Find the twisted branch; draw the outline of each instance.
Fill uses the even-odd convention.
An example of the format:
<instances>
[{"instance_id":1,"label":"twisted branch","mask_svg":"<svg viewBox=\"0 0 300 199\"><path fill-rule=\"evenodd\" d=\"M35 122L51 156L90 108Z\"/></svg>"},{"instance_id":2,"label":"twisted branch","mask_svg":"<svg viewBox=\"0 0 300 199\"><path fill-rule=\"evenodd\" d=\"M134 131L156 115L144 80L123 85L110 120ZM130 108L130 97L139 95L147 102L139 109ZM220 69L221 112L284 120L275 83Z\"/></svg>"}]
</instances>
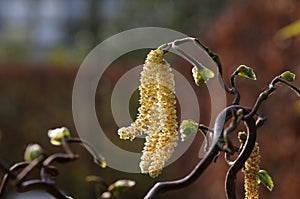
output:
<instances>
[{"instance_id":1,"label":"twisted branch","mask_svg":"<svg viewBox=\"0 0 300 199\"><path fill-rule=\"evenodd\" d=\"M222 150L219 146L222 141L224 137L223 133L224 125L227 120L232 117L232 112L241 109L246 113L250 113L250 110L241 106L237 105L233 105L226 108L221 112L219 114L216 119L214 127L214 136L211 148L205 155L204 157L195 167L188 175L181 179L173 181L163 182L158 182L152 187L144 198L145 199L150 199L155 197L159 193L181 188L185 187L189 185L199 178L204 171L213 161L218 154ZM227 178L228 184L226 189L230 190L226 192L234 193L235 185L232 185L232 182L235 182L235 175L236 169L240 167L246 161L250 154L253 148L252 143L253 137L255 142L256 129L255 121L252 117L248 119L244 119L245 124L248 128L248 133L247 142L246 142L243 150L239 156L236 162L232 165L230 169L231 169L230 173Z\"/></svg>"}]
</instances>

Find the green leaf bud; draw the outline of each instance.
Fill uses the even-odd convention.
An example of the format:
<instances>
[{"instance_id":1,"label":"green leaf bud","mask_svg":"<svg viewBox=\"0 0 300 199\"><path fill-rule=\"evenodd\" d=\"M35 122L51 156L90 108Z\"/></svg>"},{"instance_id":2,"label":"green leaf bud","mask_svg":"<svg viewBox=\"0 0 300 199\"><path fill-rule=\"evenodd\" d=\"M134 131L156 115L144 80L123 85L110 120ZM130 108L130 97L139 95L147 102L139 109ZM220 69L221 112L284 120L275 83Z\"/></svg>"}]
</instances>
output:
<instances>
[{"instance_id":1,"label":"green leaf bud","mask_svg":"<svg viewBox=\"0 0 300 199\"><path fill-rule=\"evenodd\" d=\"M185 141L189 137L192 135L196 134L198 131L198 123L192 120L183 120L179 128L179 131L181 135L181 141Z\"/></svg>"},{"instance_id":2,"label":"green leaf bud","mask_svg":"<svg viewBox=\"0 0 300 199\"><path fill-rule=\"evenodd\" d=\"M263 170L259 170L257 174L258 180L259 185L261 183L262 183L267 187L269 191L273 191L272 190L274 186L271 176L266 172L268 171Z\"/></svg>"},{"instance_id":3,"label":"green leaf bud","mask_svg":"<svg viewBox=\"0 0 300 199\"><path fill-rule=\"evenodd\" d=\"M239 75L239 76L251 79L256 80L256 76L252 68L245 65L241 65L235 70L239 73L236 74Z\"/></svg>"},{"instance_id":4,"label":"green leaf bud","mask_svg":"<svg viewBox=\"0 0 300 199\"><path fill-rule=\"evenodd\" d=\"M192 71L194 80L197 86L200 86L204 84L210 79L214 77L214 72L205 67L199 70L196 66L194 67L193 67Z\"/></svg>"},{"instance_id":5,"label":"green leaf bud","mask_svg":"<svg viewBox=\"0 0 300 199\"><path fill-rule=\"evenodd\" d=\"M51 130L48 131L48 136L50 139L51 144L56 145L60 145L62 144L62 140L63 136L65 138L69 138L71 137L70 134L69 130L65 127L60 127L62 128L58 128Z\"/></svg>"},{"instance_id":6,"label":"green leaf bud","mask_svg":"<svg viewBox=\"0 0 300 199\"><path fill-rule=\"evenodd\" d=\"M43 150L39 144L31 144L27 146L25 150L24 156L24 160L28 162L32 162L35 159L39 158L43 158Z\"/></svg>"},{"instance_id":7,"label":"green leaf bud","mask_svg":"<svg viewBox=\"0 0 300 199\"><path fill-rule=\"evenodd\" d=\"M281 78L285 80L290 82L294 81L296 75L293 73L289 71L287 71L283 72L280 76Z\"/></svg>"}]
</instances>

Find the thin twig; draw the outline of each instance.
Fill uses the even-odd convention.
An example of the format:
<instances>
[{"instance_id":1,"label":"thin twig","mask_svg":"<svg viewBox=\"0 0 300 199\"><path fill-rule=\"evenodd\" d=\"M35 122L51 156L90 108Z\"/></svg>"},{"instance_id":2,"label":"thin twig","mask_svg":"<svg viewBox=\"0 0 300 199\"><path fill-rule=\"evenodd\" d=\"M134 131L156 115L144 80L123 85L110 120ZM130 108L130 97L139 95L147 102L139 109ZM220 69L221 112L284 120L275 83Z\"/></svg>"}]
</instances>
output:
<instances>
[{"instance_id":1,"label":"thin twig","mask_svg":"<svg viewBox=\"0 0 300 199\"><path fill-rule=\"evenodd\" d=\"M47 182L39 180L29 180L22 183L18 186L18 191L21 192L25 192L33 190L44 190L56 198L62 199L66 199L69 197L65 194L60 190L59 190L55 184L56 183L51 182Z\"/></svg>"},{"instance_id":2,"label":"thin twig","mask_svg":"<svg viewBox=\"0 0 300 199\"><path fill-rule=\"evenodd\" d=\"M240 101L240 94L236 86L235 79L238 74L238 73L237 69L231 76L230 78L230 82L232 87L230 90L231 90L234 95L235 93L235 97L232 103L234 105L238 105Z\"/></svg>"},{"instance_id":3,"label":"thin twig","mask_svg":"<svg viewBox=\"0 0 300 199\"><path fill-rule=\"evenodd\" d=\"M68 154L60 153L55 153L57 154L53 154L47 157L43 162L43 166L47 166L51 164L51 163L56 161L57 162L63 163L72 161L78 158L78 157L76 154L73 158L73 156L69 156Z\"/></svg>"},{"instance_id":4,"label":"thin twig","mask_svg":"<svg viewBox=\"0 0 300 199\"><path fill-rule=\"evenodd\" d=\"M300 95L300 89L283 79L279 76L278 76L274 78L269 85L269 88L261 93L257 99L255 104L252 109L252 110L249 114L245 115L245 119L247 119L255 115L259 108L262 102L268 98L268 96L272 94L276 89L276 84L280 82L288 86L289 87L298 94L299 97Z\"/></svg>"},{"instance_id":5,"label":"thin twig","mask_svg":"<svg viewBox=\"0 0 300 199\"><path fill-rule=\"evenodd\" d=\"M11 178L16 179L17 175L17 174L14 173L17 171L17 170L25 168L29 163L30 162L19 162L15 164L9 168L9 172L4 175L2 181L1 180L0 193L0 198L2 198L4 194L4 192L6 188L9 178L9 177L13 177Z\"/></svg>"},{"instance_id":6,"label":"thin twig","mask_svg":"<svg viewBox=\"0 0 300 199\"><path fill-rule=\"evenodd\" d=\"M229 134L235 130L240 122L243 118L243 111L244 110L240 109L242 111L237 110L233 110L232 115L233 120L232 121L229 126L225 129L223 134L224 140L225 145L220 147L229 154L233 154L236 150L233 145L229 138ZM241 113L238 113L239 112Z\"/></svg>"},{"instance_id":7,"label":"thin twig","mask_svg":"<svg viewBox=\"0 0 300 199\"><path fill-rule=\"evenodd\" d=\"M93 158L95 163L99 164L100 163L105 162L105 158L100 154L96 152L90 144L84 140L83 140L79 138L70 138L66 141L69 143L78 143L84 146L88 152L92 155Z\"/></svg>"},{"instance_id":8,"label":"thin twig","mask_svg":"<svg viewBox=\"0 0 300 199\"><path fill-rule=\"evenodd\" d=\"M21 172L17 177L15 180L16 180L16 184L18 184L18 183L23 181L24 179L28 174L30 172L36 167L39 165L42 160L42 159L37 158L35 159L28 164Z\"/></svg>"},{"instance_id":9,"label":"thin twig","mask_svg":"<svg viewBox=\"0 0 300 199\"><path fill-rule=\"evenodd\" d=\"M236 178L236 174L240 171L249 157L252 151L255 144L256 138L256 128L255 121L253 117L244 120L247 128L247 139L244 145L242 150L237 158L229 169L226 176L226 182L225 186L226 190L226 195L228 199L234 199L236 198L235 187L236 183L235 182Z\"/></svg>"},{"instance_id":10,"label":"thin twig","mask_svg":"<svg viewBox=\"0 0 300 199\"><path fill-rule=\"evenodd\" d=\"M206 132L210 132L213 133L213 129L205 125L201 124L199 124L199 127L198 127L200 131L203 131L201 132L205 135L208 133Z\"/></svg>"},{"instance_id":11,"label":"thin twig","mask_svg":"<svg viewBox=\"0 0 300 199\"><path fill-rule=\"evenodd\" d=\"M10 174L12 176L16 177L16 174L12 172L10 168L9 169L9 165L8 167L1 159L0 162L0 168L6 173Z\"/></svg>"}]
</instances>

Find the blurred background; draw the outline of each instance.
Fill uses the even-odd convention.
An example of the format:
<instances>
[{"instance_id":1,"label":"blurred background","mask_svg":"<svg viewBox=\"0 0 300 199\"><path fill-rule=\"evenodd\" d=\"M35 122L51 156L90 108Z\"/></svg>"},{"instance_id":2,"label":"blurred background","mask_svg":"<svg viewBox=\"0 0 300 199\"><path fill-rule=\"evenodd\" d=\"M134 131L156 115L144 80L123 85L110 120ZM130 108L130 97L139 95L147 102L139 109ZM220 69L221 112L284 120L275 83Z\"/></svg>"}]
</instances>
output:
<instances>
[{"instance_id":1,"label":"blurred background","mask_svg":"<svg viewBox=\"0 0 300 199\"><path fill-rule=\"evenodd\" d=\"M173 29L198 38L206 45L220 56L226 81L237 66L244 64L253 68L257 75L258 81L253 81L239 78L237 82L241 92L241 105L252 106L260 92L266 87L273 77L287 70L293 71L298 77L294 83L300 87L300 35L288 38L281 35L279 30L300 18L300 2L296 0L246 0L242 1L234 0L216 1L218 0L187 1L169 0L163 1L107 0L0 0L0 159L10 165L23 159L23 152L27 144L40 143L48 154L62 150L58 147L51 146L47 134L48 129L63 126L67 126L75 137L77 135L72 116L72 89L78 68L91 49L107 38L122 31L140 27L153 26ZM275 185L271 193L261 185L260 190L261 198L282 198L297 199L300 194L299 186L300 182L300 138L299 134L300 102L297 96L286 87L280 87L262 106L260 112L269 118L266 124L258 130L258 136L262 159L260 165L272 175ZM85 175L100 175L108 184L123 178L135 180L137 184L125 194L123 198L142 198L155 182L180 178L186 175L198 161L198 153L203 137L197 136L187 153L165 169L160 177L154 180L145 175L124 173L109 168L103 169L92 163L92 159L86 151L80 147L74 146L75 151L80 154L80 159L72 163L57 165L61 172L57 179L57 184L67 193L76 198L95 198L94 186L85 182ZM120 142L116 133L118 127L115 123L110 108L110 98L113 87L120 77L133 66L143 63L147 51L140 51L123 56L110 67L99 83L105 88L96 93L96 106L99 121L115 142ZM186 188L162 194L157 198L225 198L224 187L225 174L229 166L220 157L216 164L212 164L196 182ZM171 60L172 65L189 79L200 100L201 122L205 124L209 121L209 96L205 86L198 88L194 86L189 63L179 58ZM243 198L243 174L239 174L237 181L238 198ZM14 188L8 187L4 198L25 198L25 195L14 195ZM132 97L132 118L136 115L138 95ZM46 198L47 196L38 195L37 198ZM0 170L0 178L4 175ZM227 99L232 101L232 95Z\"/></svg>"}]
</instances>

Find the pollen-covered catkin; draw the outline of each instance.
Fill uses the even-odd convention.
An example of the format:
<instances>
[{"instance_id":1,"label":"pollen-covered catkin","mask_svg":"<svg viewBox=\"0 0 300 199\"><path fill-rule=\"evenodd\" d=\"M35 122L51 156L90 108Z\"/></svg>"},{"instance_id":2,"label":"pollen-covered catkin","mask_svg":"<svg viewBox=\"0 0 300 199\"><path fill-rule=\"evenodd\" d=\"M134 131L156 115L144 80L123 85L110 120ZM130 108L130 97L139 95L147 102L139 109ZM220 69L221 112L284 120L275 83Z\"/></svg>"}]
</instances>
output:
<instances>
[{"instance_id":1,"label":"pollen-covered catkin","mask_svg":"<svg viewBox=\"0 0 300 199\"><path fill-rule=\"evenodd\" d=\"M158 50L152 50L148 55L145 61L141 75L139 90L140 92L140 105L137 118L129 127L124 127L119 129L118 133L121 139L128 139L133 140L137 135L146 134L146 140L144 146L140 164L141 172L143 173L147 173L152 177L157 177L161 172L166 162L171 156L177 143L178 138L177 131L176 111L175 107L176 103L175 96L175 83L173 74L170 66L164 59L164 51Z\"/></svg>"},{"instance_id":2,"label":"pollen-covered catkin","mask_svg":"<svg viewBox=\"0 0 300 199\"><path fill-rule=\"evenodd\" d=\"M259 197L258 186L257 175L260 168L259 166L260 162L259 147L257 142L256 142L251 154L247 161L245 163L245 167L243 171L244 173L244 178L245 198L247 199L258 199Z\"/></svg>"}]
</instances>

